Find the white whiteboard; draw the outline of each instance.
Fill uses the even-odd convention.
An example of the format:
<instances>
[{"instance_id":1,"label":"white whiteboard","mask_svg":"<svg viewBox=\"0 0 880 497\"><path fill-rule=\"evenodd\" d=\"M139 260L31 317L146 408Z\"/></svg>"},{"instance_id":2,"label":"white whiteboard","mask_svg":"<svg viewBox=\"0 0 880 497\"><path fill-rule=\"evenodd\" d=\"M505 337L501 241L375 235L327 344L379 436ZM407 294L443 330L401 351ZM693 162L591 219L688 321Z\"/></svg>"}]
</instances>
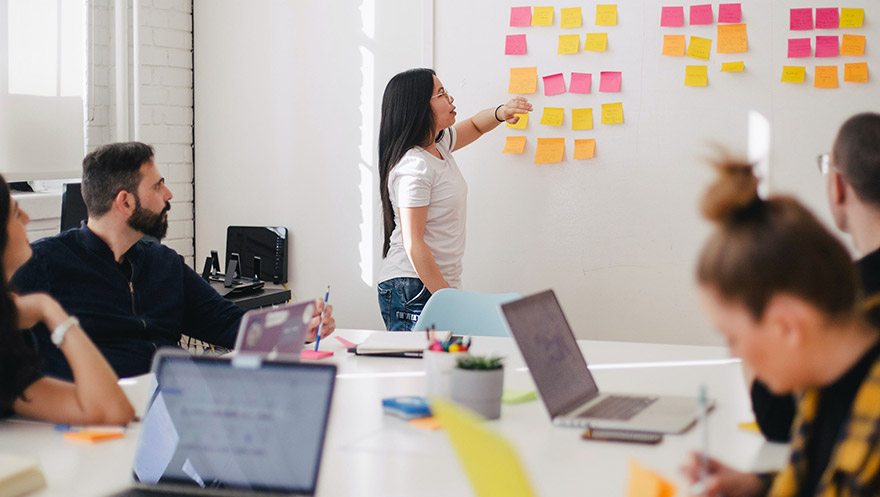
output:
<instances>
[{"instance_id":1,"label":"white whiteboard","mask_svg":"<svg viewBox=\"0 0 880 497\"><path fill-rule=\"evenodd\" d=\"M843 63L866 61L872 71L880 70L880 6L875 0L817 1L743 0L743 20L748 26L748 53L717 54L716 23L709 26L688 26L688 6L707 2L664 2L657 0L620 0L617 26L594 26L596 2L553 4L555 11L553 27L509 27L510 8L524 5L519 1L442 0L435 3L434 38L435 69L454 99L461 118L507 100L509 68L537 66L539 82L537 94L527 95L536 108L525 131L499 129L455 155L469 184L468 244L464 262L464 290L530 292L554 287L578 338L690 343L719 343L698 307L693 275L696 256L710 228L697 214L697 201L712 174L703 159L714 156L712 143L745 156L747 111L754 108L770 119L773 133L772 178L774 191L793 193L810 205L819 216L828 220L823 181L816 169L814 156L829 151L838 126L853 113L880 109L877 76L868 83L844 83ZM787 39L846 33L868 36L864 57L787 59ZM789 32L789 9L793 7L864 7L866 19L862 28ZM682 34L713 39L710 61L661 55L663 34ZM593 74L592 93L544 96L541 76L563 72L568 87L571 71ZM582 49L586 33L608 32L608 51L556 55L559 34L580 34ZM535 166L535 148L538 138L565 137L566 161L560 164ZM814 65L839 65L840 88L832 90L813 88ZM684 87L685 65L708 64L709 84L704 88ZM685 5L685 27L660 28L661 6ZM596 159L581 161L571 160L574 138L596 138ZM593 107L594 130L571 131L571 108ZM624 125L600 125L602 103L623 102ZM598 93L600 71L621 71L623 84L620 93ZM575 29L560 29L560 7L583 7L583 27ZM528 55L504 56L505 35L527 34ZM561 129L539 124L543 106L566 108L566 117ZM807 81L802 85L780 83L783 65L807 66ZM501 155L506 135L527 135L526 152L521 155ZM743 73L720 73L721 62L745 61ZM711 3L716 21L719 2Z\"/></svg>"}]
</instances>

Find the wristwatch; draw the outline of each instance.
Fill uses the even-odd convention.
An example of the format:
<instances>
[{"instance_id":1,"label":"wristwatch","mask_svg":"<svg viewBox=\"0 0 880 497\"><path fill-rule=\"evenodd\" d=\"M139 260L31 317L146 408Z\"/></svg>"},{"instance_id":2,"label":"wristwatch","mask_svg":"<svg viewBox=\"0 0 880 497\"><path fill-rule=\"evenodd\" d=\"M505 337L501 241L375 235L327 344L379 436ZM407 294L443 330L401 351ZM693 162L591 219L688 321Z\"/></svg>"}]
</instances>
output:
<instances>
[{"instance_id":1,"label":"wristwatch","mask_svg":"<svg viewBox=\"0 0 880 497\"><path fill-rule=\"evenodd\" d=\"M51 340L56 346L60 348L64 341L65 336L67 332L71 327L75 326L79 326L79 320L75 316L71 316L60 324L52 331L51 336Z\"/></svg>"}]
</instances>

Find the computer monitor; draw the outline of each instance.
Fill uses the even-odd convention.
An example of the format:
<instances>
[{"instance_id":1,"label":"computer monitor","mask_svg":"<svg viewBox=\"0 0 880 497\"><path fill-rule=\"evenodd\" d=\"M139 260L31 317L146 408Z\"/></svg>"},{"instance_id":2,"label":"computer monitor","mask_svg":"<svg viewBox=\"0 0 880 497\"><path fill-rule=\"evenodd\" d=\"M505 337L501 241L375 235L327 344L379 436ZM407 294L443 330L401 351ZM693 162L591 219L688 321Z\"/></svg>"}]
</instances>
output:
<instances>
[{"instance_id":1,"label":"computer monitor","mask_svg":"<svg viewBox=\"0 0 880 497\"><path fill-rule=\"evenodd\" d=\"M81 183L65 183L63 187L60 228L61 232L72 228L76 228L80 227L82 221L87 220L88 216L86 207L81 192Z\"/></svg>"},{"instance_id":2,"label":"computer monitor","mask_svg":"<svg viewBox=\"0 0 880 497\"><path fill-rule=\"evenodd\" d=\"M227 230L226 247L226 260L224 268L228 266L233 254L238 254L238 259L240 263L240 274L244 277L252 277L254 273L254 256L260 257L260 280L279 284L288 282L287 265L288 267L287 254L288 231L285 227L277 226L229 226Z\"/></svg>"}]
</instances>

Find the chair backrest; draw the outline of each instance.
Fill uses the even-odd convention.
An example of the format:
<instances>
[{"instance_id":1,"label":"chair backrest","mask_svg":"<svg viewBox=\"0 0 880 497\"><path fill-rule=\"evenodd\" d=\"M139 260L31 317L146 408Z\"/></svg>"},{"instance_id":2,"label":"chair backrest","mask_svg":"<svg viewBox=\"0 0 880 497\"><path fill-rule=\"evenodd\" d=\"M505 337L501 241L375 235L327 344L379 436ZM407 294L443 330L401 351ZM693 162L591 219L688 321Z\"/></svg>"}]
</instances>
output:
<instances>
[{"instance_id":1,"label":"chair backrest","mask_svg":"<svg viewBox=\"0 0 880 497\"><path fill-rule=\"evenodd\" d=\"M445 288L434 293L425 305L413 329L415 331L423 331L434 325L437 330L451 330L454 334L465 335L488 336L509 336L505 320L500 310L500 304L519 299L524 297L518 293L484 294L464 291L450 288Z\"/></svg>"}]
</instances>

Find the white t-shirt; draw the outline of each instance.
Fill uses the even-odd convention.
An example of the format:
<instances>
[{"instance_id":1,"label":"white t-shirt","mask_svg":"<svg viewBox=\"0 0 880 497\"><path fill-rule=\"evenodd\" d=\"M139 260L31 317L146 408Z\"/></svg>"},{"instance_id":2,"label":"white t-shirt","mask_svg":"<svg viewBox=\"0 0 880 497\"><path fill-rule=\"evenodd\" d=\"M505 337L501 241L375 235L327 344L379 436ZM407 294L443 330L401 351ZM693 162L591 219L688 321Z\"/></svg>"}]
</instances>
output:
<instances>
[{"instance_id":1,"label":"white t-shirt","mask_svg":"<svg viewBox=\"0 0 880 497\"><path fill-rule=\"evenodd\" d=\"M428 206L424 238L444 278L451 287L460 289L462 267L461 263L465 248L467 186L464 178L451 153L456 141L455 129L450 127L436 146L443 159L439 159L420 147L411 148L390 171L388 181L389 194L394 212L395 227L390 239L390 247L379 274L378 283L397 277L419 278L403 247L399 208L412 208Z\"/></svg>"}]
</instances>

